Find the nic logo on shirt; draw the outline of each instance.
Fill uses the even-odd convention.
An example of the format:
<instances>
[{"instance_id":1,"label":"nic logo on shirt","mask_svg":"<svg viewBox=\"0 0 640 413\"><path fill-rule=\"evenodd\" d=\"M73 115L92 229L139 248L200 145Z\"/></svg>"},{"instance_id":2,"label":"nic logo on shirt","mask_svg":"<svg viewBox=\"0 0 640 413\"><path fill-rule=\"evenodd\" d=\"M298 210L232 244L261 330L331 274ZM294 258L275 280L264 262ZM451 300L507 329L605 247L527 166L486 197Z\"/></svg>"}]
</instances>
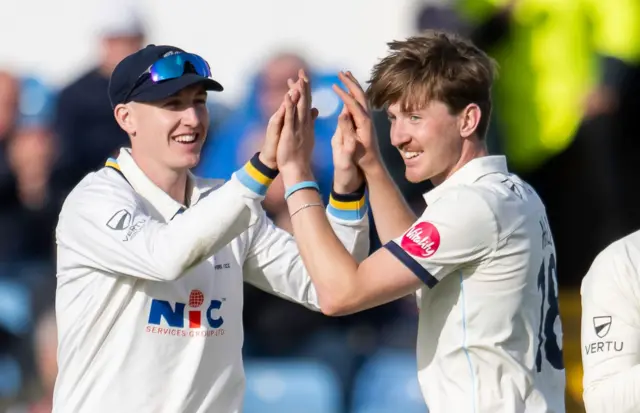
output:
<instances>
[{"instance_id":1,"label":"nic logo on shirt","mask_svg":"<svg viewBox=\"0 0 640 413\"><path fill-rule=\"evenodd\" d=\"M172 303L168 301L152 299L149 314L146 332L154 334L187 337L208 337L224 335L224 318L219 314L225 300L210 300L205 307L205 295L199 290L191 290L188 304L179 302Z\"/></svg>"}]
</instances>

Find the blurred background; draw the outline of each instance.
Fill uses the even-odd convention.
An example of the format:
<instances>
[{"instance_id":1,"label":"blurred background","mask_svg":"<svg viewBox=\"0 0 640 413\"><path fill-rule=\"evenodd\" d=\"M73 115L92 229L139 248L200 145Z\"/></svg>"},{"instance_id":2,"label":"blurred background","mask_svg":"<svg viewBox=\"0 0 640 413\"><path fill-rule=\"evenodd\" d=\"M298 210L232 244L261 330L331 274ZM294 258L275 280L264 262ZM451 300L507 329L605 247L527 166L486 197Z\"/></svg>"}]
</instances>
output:
<instances>
[{"instance_id":1,"label":"blurred background","mask_svg":"<svg viewBox=\"0 0 640 413\"><path fill-rule=\"evenodd\" d=\"M54 231L59 209L67 194L85 174L101 167L105 159L128 140L114 121L106 93L109 75L120 59L148 43L175 45L205 57L226 91L210 96L211 128L198 175L227 178L260 147L266 120L278 105L287 87L286 81L303 65L312 75L314 102L320 110L314 166L325 199L330 191L332 174L330 140L341 105L330 89L339 70L349 69L364 83L372 66L385 53L386 43L434 27L467 35L500 63L500 76L494 89L495 109L487 143L494 154L507 154L512 171L529 181L545 200L557 248L567 383L567 412L581 412L580 319L579 284L598 251L617 238L640 228L639 193L635 185L640 156L636 119L640 111L640 2L636 0L362 0L309 2L292 0L178 1L158 0L24 0L2 3L0 11L0 169L0 412L48 412L56 370L56 333L54 313L55 275ZM292 412L345 413L426 412L416 381L415 351L417 307L411 297L353 316L331 319L247 287L245 301L247 397L246 412ZM422 196L430 184L412 185L403 179L403 161L389 143L387 116L377 112L374 117L385 162L410 205L419 213L425 208ZM281 182L275 182L264 206L278 226L290 230ZM372 231L372 251L380 246Z\"/></svg>"}]
</instances>

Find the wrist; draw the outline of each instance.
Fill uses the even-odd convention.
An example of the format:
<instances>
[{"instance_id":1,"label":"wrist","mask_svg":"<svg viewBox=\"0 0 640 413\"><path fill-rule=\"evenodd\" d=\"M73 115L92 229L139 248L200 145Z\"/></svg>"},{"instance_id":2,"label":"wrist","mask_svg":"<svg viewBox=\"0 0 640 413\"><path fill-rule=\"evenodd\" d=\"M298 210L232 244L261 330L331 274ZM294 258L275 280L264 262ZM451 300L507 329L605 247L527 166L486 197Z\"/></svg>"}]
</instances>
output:
<instances>
[{"instance_id":1,"label":"wrist","mask_svg":"<svg viewBox=\"0 0 640 413\"><path fill-rule=\"evenodd\" d=\"M376 159L371 161L364 165L360 165L361 170L367 179L378 176L387 174L386 168L380 159Z\"/></svg>"},{"instance_id":2,"label":"wrist","mask_svg":"<svg viewBox=\"0 0 640 413\"><path fill-rule=\"evenodd\" d=\"M304 181L315 181L314 176L310 168L299 167L295 166L291 166L280 169L280 172L285 188L287 188Z\"/></svg>"},{"instance_id":3,"label":"wrist","mask_svg":"<svg viewBox=\"0 0 640 413\"><path fill-rule=\"evenodd\" d=\"M277 170L277 164L275 159L271 159L264 154L263 152L259 152L258 155L258 159L263 165L272 170Z\"/></svg>"},{"instance_id":4,"label":"wrist","mask_svg":"<svg viewBox=\"0 0 640 413\"><path fill-rule=\"evenodd\" d=\"M259 154L255 154L243 167L234 174L243 185L255 193L261 196L265 195L270 185L277 176L279 171L276 169L270 168L260 160Z\"/></svg>"},{"instance_id":5,"label":"wrist","mask_svg":"<svg viewBox=\"0 0 640 413\"><path fill-rule=\"evenodd\" d=\"M334 188L331 193L329 200L329 204L327 208L329 214L337 218L350 221L356 220L357 221L362 219L367 213L367 207L365 197L366 184L363 182L356 190L346 194L337 193Z\"/></svg>"},{"instance_id":6,"label":"wrist","mask_svg":"<svg viewBox=\"0 0 640 413\"><path fill-rule=\"evenodd\" d=\"M352 175L351 179L340 179L344 176L337 172L334 174L333 187L333 192L339 194L349 194L358 191L362 187L364 183L364 179L361 173L358 172L355 177Z\"/></svg>"}]
</instances>

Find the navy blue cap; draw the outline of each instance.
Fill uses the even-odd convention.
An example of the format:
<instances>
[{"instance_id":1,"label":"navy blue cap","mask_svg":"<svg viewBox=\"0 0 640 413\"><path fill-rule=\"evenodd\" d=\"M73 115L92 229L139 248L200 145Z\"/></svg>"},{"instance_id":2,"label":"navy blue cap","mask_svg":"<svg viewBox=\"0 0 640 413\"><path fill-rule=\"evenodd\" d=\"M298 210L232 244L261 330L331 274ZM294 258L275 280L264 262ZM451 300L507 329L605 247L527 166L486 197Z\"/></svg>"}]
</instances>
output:
<instances>
[{"instance_id":1,"label":"navy blue cap","mask_svg":"<svg viewBox=\"0 0 640 413\"><path fill-rule=\"evenodd\" d=\"M139 77L157 61L170 52L184 52L184 50L171 46L148 45L144 48L124 58L115 68L111 76L108 89L109 98L113 109L116 105L130 101L143 102L154 102L170 97L185 88L195 84L202 84L206 90L223 91L222 85L213 79L193 73L186 73L181 77L154 83L150 77L137 84Z\"/></svg>"}]
</instances>

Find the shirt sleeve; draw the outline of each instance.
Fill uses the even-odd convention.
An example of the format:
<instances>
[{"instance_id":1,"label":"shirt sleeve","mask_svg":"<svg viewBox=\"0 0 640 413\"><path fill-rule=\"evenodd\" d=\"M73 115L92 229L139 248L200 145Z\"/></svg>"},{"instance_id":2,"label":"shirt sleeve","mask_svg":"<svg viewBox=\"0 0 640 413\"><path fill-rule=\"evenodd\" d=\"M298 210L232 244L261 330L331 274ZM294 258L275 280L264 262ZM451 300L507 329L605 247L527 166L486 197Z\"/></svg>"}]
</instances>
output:
<instances>
[{"instance_id":1,"label":"shirt sleeve","mask_svg":"<svg viewBox=\"0 0 640 413\"><path fill-rule=\"evenodd\" d=\"M151 217L140 199L133 190L128 190L103 178L94 176L92 181L70 196L60 215L57 232L59 270L71 273L75 268L90 267L114 275L123 275L159 281L170 281L178 279L191 267L212 255L257 222L262 210L260 203L266 190L255 181L251 181L250 176L259 176L254 168L247 172L242 170L232 176L231 180L214 190L196 204L166 223ZM266 186L269 181L263 178L262 183Z\"/></svg>"},{"instance_id":2,"label":"shirt sleeve","mask_svg":"<svg viewBox=\"0 0 640 413\"><path fill-rule=\"evenodd\" d=\"M582 310L581 342L584 373L583 382L585 407L587 412L610 413L636 412L640 403L640 299L637 280L639 275L623 245L616 243L614 248L609 247L598 256L583 280L581 288Z\"/></svg>"},{"instance_id":3,"label":"shirt sleeve","mask_svg":"<svg viewBox=\"0 0 640 413\"><path fill-rule=\"evenodd\" d=\"M263 214L259 224L253 229L254 233L248 241L248 247L244 265L244 271L245 281L265 291L305 306L316 311L320 309L316 291L305 268L293 236L287 232L277 227ZM346 208L349 212L338 212L332 213L333 209L330 204L327 208L327 215L332 228L343 245L359 263L367 257L369 250L369 224L367 212L360 207L360 213L354 212L354 208L348 202L336 206Z\"/></svg>"},{"instance_id":4,"label":"shirt sleeve","mask_svg":"<svg viewBox=\"0 0 640 413\"><path fill-rule=\"evenodd\" d=\"M424 214L400 237L387 243L384 247L396 257L431 289L447 275L465 266L478 263L497 249L498 231L495 217L490 207L481 195L467 189L454 189L445 194L425 210Z\"/></svg>"}]
</instances>

